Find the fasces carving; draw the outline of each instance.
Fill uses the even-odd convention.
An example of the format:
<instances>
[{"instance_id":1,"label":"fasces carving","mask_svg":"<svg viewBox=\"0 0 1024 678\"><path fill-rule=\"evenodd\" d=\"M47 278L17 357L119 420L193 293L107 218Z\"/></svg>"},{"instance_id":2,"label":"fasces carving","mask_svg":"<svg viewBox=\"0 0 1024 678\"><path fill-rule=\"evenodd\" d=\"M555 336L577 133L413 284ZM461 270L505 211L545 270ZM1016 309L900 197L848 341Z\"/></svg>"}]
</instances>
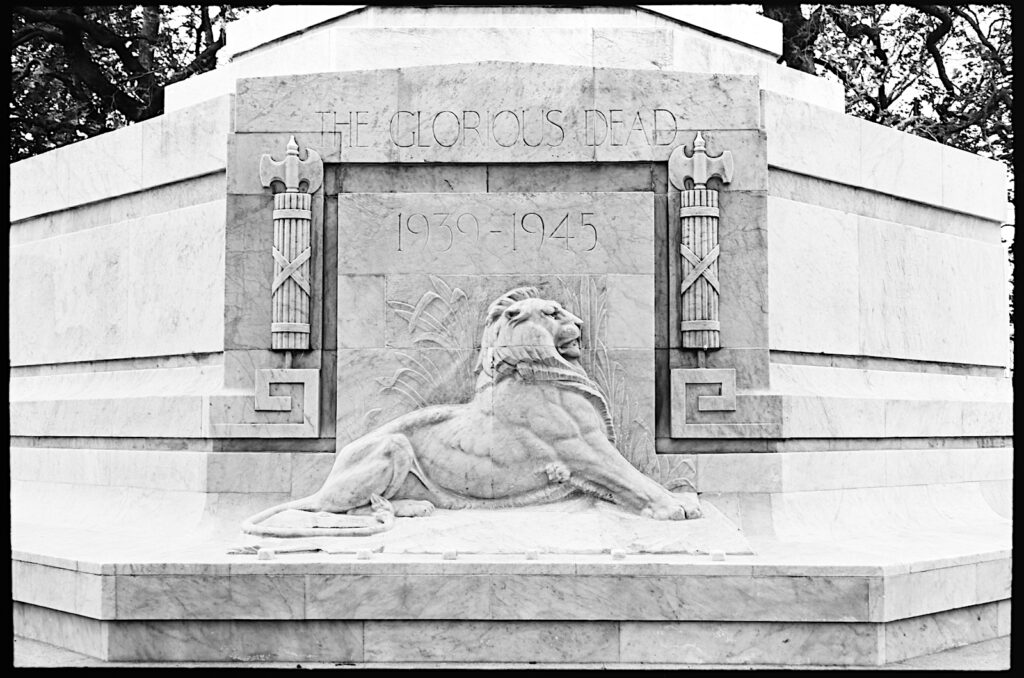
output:
<instances>
[{"instance_id":1,"label":"fasces carving","mask_svg":"<svg viewBox=\"0 0 1024 678\"><path fill-rule=\"evenodd\" d=\"M550 502L583 491L659 519L684 519L701 515L696 493L673 494L630 464L615 447L612 422L605 396L580 365L582 321L555 301L541 298L536 288L524 287L507 292L489 306L481 339L475 395L467 404L431 406L410 412L351 442L339 451L333 468L322 488L313 495L266 510L243 523L245 532L271 536L325 536L370 533L387 529L393 516L423 514L437 508L503 508ZM286 527L261 524L288 508L336 515L354 510L373 511L376 517L314 516L305 527Z\"/></svg>"},{"instance_id":2,"label":"fasces carving","mask_svg":"<svg viewBox=\"0 0 1024 678\"><path fill-rule=\"evenodd\" d=\"M283 161L274 161L270 155L261 156L260 173L262 185L269 188L274 181L283 181L287 191L274 195L274 242L272 253L275 263L275 276L271 285L272 305L272 348L280 350L305 350L310 348L310 271L312 220L311 197L322 184L323 166L319 155L313 149L307 149L307 158L300 161L297 143L293 135L287 146L286 156Z\"/></svg>"},{"instance_id":3,"label":"fasces carving","mask_svg":"<svg viewBox=\"0 0 1024 678\"><path fill-rule=\"evenodd\" d=\"M319 369L260 369L255 372L255 395L218 395L210 397L209 432L210 437L315 437L319 434ZM302 388L301 400L289 395L271 395L272 385L300 384Z\"/></svg>"},{"instance_id":4,"label":"fasces carving","mask_svg":"<svg viewBox=\"0 0 1024 678\"><path fill-rule=\"evenodd\" d=\"M672 185L680 191L680 202L682 275L680 311L683 347L706 350L720 348L720 325L718 311L720 288L718 277L719 240L718 236L719 212L717 191L706 188L707 181L714 176L720 177L725 184L730 182L733 169L732 155L729 150L714 158L708 157L703 136L699 131L694 141L694 149L691 157L687 157L682 146L675 148L669 160L669 177ZM693 180L693 187L688 189L684 186L687 179Z\"/></svg>"}]
</instances>

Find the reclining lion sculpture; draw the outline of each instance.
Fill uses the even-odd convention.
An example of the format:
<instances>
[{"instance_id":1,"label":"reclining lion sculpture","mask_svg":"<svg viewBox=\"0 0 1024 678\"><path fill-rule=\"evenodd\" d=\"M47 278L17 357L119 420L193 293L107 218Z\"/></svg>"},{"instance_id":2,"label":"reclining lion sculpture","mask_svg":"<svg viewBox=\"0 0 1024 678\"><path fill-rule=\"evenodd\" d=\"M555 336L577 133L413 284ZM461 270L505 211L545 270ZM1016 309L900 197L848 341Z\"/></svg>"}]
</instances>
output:
<instances>
[{"instance_id":1,"label":"reclining lion sculpture","mask_svg":"<svg viewBox=\"0 0 1024 678\"><path fill-rule=\"evenodd\" d=\"M556 501L578 492L590 493L658 520L700 517L697 494L674 494L633 467L614 446L614 434L605 397L579 364L582 321L555 301L543 299L536 288L524 287L509 291L489 305L477 367L479 374L474 398L467 404L430 406L399 417L341 448L325 484L315 494L268 509L243 522L243 531L258 535L284 537L363 535L388 530L395 516L427 515L436 507L448 509L515 507ZM315 527L281 527L260 524L288 508L321 513ZM373 516L322 516L328 514L369 513Z\"/></svg>"}]
</instances>

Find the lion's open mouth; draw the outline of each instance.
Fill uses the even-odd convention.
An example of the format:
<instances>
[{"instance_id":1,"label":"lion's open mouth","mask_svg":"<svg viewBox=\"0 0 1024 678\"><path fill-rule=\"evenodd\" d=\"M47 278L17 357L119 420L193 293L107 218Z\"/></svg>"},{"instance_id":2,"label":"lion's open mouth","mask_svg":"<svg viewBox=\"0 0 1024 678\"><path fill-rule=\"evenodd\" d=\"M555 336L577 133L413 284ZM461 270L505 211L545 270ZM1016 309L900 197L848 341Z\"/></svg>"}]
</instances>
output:
<instances>
[{"instance_id":1,"label":"lion's open mouth","mask_svg":"<svg viewBox=\"0 0 1024 678\"><path fill-rule=\"evenodd\" d=\"M581 354L580 343L579 337L578 337L564 341L557 345L557 350L563 357L570 358L579 358Z\"/></svg>"}]
</instances>

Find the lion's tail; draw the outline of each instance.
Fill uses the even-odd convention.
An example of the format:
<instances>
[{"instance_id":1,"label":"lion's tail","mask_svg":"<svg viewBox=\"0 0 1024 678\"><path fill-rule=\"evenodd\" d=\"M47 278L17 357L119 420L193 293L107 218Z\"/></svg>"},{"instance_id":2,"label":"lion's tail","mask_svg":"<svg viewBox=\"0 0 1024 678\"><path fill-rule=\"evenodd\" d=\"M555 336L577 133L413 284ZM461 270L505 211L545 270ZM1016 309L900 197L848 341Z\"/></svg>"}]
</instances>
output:
<instances>
[{"instance_id":1,"label":"lion's tail","mask_svg":"<svg viewBox=\"0 0 1024 678\"><path fill-rule=\"evenodd\" d=\"M267 526L260 523L286 510L292 509L312 511L316 510L311 496L283 503L260 512L243 521L242 528L243 533L260 536L292 538L299 537L367 536L384 532L392 528L394 523L394 513L388 503L387 510L379 511L374 514L379 522L375 525L318 528Z\"/></svg>"}]
</instances>

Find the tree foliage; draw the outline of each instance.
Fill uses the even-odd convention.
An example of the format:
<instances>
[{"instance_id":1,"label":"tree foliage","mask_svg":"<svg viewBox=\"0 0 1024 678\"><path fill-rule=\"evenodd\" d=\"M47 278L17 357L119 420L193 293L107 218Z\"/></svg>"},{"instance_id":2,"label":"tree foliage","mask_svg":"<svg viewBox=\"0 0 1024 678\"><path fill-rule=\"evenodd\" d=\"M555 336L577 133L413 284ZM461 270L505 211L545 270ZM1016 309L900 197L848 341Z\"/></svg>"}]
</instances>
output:
<instances>
[{"instance_id":1,"label":"tree foliage","mask_svg":"<svg viewBox=\"0 0 1024 678\"><path fill-rule=\"evenodd\" d=\"M11 133L10 162L15 161L113 129L159 115L163 110L163 87L216 67L216 54L225 44L224 24L255 7L207 6L111 6L17 6L12 8L11 29L12 57L10 115Z\"/></svg>"},{"instance_id":2,"label":"tree foliage","mask_svg":"<svg viewBox=\"0 0 1024 678\"><path fill-rule=\"evenodd\" d=\"M839 79L846 88L846 112L856 116L1013 165L1012 105L1012 54L1010 9L1008 5L934 5L907 3L864 5L763 5L763 15L783 23L783 59L788 66L813 74Z\"/></svg>"}]
</instances>

